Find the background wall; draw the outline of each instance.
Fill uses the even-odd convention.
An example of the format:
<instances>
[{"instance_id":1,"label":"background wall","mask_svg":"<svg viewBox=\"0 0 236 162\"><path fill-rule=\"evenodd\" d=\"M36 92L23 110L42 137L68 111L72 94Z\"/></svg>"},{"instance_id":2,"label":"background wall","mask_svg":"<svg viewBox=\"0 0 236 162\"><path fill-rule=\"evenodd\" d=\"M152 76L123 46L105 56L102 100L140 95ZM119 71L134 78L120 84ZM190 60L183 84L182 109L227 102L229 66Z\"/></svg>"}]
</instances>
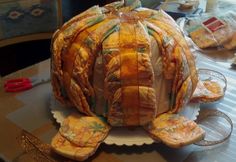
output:
<instances>
[{"instance_id":1,"label":"background wall","mask_svg":"<svg viewBox=\"0 0 236 162\"><path fill-rule=\"evenodd\" d=\"M0 48L0 76L3 76L15 71L36 63L46 59L50 57L50 40L39 40L37 41L32 41L21 43L10 45L3 47ZM82 2L79 0L62 0L63 19L66 21L75 15L79 13L96 4L102 5L106 2L104 0L100 0L86 1L86 3ZM26 33L28 28L29 30L30 25L24 24L28 26L23 27L26 29ZM14 29L12 29L8 32L14 32Z\"/></svg>"},{"instance_id":2,"label":"background wall","mask_svg":"<svg viewBox=\"0 0 236 162\"><path fill-rule=\"evenodd\" d=\"M0 76L3 76L15 71L36 63L46 59L50 57L50 40L41 40L39 41L33 41L21 43L16 44L7 46L0 48ZM78 14L92 6L97 4L101 6L109 2L113 1L115 0L86 0L88 1L82 0L62 0L62 6L63 20L66 21L70 19L72 17ZM150 7L157 6L160 2L160 0L140 0L143 4L143 6ZM126 0L130 2L134 0Z\"/></svg>"}]
</instances>

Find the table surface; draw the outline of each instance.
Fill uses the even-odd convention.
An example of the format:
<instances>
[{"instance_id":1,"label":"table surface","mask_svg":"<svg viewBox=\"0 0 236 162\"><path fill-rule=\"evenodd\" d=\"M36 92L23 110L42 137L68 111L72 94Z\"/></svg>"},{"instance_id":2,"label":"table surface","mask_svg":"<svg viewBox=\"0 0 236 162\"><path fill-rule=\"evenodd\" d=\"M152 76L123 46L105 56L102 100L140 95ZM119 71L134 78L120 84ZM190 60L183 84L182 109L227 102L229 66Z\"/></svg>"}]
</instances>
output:
<instances>
[{"instance_id":1,"label":"table surface","mask_svg":"<svg viewBox=\"0 0 236 162\"><path fill-rule=\"evenodd\" d=\"M31 161L28 155L22 155L22 149L15 138L20 135L22 129L24 129L31 133L46 143L50 143L51 138L56 134L59 125L55 121L51 115L49 107L50 97L52 94L51 85L48 83L35 87L30 90L18 93L8 93L4 92L2 85L0 91L0 124L1 128L0 139L0 153L10 160L21 161ZM131 161L139 162L146 160L151 161L181 161L190 162L217 161L221 162L224 161L236 161L236 131L234 130L229 140L220 145L211 147L203 147L192 145L177 149L171 149L160 143L155 143L150 145L136 146L119 146L102 144L94 156L87 161L108 161L112 160L116 162ZM226 59L223 63L222 59L213 61L202 55L197 55L197 64L198 68L207 68L216 70L224 74L228 81L228 86L225 97L219 103L206 106L201 106L201 109L210 108L214 108L224 112L233 120L234 126L236 122L236 111L234 107L236 103L236 71L230 67L230 59ZM9 78L24 77L49 78L50 74L50 60L47 60L40 63L14 73L7 76L1 79L1 82Z\"/></svg>"}]
</instances>

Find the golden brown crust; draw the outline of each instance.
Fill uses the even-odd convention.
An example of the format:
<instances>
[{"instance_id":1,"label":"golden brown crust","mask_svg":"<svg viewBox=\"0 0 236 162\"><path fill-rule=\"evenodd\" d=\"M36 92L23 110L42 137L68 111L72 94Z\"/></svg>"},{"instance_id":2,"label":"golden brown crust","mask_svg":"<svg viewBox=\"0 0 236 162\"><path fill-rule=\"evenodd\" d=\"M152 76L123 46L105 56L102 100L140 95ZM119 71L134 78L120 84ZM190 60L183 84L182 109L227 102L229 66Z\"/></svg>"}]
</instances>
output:
<instances>
[{"instance_id":1,"label":"golden brown crust","mask_svg":"<svg viewBox=\"0 0 236 162\"><path fill-rule=\"evenodd\" d=\"M94 63L99 54L103 55L105 79L105 98L108 103L108 107L112 106L114 95L118 89L122 89L128 86L145 86L150 89L154 87L154 79L155 81L154 71L150 59L152 55L151 50L151 36L155 39L161 52L162 67L165 80L172 82L171 99L170 103L172 112L176 114L188 102L198 82L194 59L182 34L173 19L162 11L155 11L148 9L138 10L139 2L130 7L126 7L122 9L123 2L108 5L102 9L96 6L77 16L64 25L60 30L55 33L52 43L52 50L53 54L52 59L52 80L53 90L57 99L64 103L77 107L79 111L88 115L95 115L92 110L91 104L90 100L95 100L95 93L92 85Z\"/></svg>"},{"instance_id":2,"label":"golden brown crust","mask_svg":"<svg viewBox=\"0 0 236 162\"><path fill-rule=\"evenodd\" d=\"M64 104L70 105L74 105L75 106L74 102L71 102L67 95L68 95L68 90L66 90L70 87L69 85L65 85L64 80L68 84L70 84L70 81L68 79L64 78L63 65L65 60L63 60L63 56L61 55L65 55L65 52L70 45L70 43L76 35L87 27L85 23L90 20L90 21L95 19L99 16L103 17L102 13L99 7L95 6L82 13L63 25L63 27L54 34L52 41L52 65L51 69L52 77L52 84L54 93L56 98ZM93 113L89 112L84 112L90 115ZM69 70L71 76L71 67ZM79 105L80 107L84 107L81 105ZM78 105L78 104L75 105L78 106ZM70 64L72 63L71 61ZM79 101L76 102L78 103ZM87 109L89 108L84 108Z\"/></svg>"},{"instance_id":3,"label":"golden brown crust","mask_svg":"<svg viewBox=\"0 0 236 162\"><path fill-rule=\"evenodd\" d=\"M175 113L180 111L189 100L196 87L198 81L198 77L193 56L192 55L186 42L181 33L176 30L169 25L172 23L164 23L156 19L150 18L150 20L145 22L148 27L151 31L152 36L156 39L161 49L163 59L163 63L164 75L166 79L173 79L172 92L172 106L171 111ZM184 84L187 84L188 88L184 88Z\"/></svg>"},{"instance_id":4,"label":"golden brown crust","mask_svg":"<svg viewBox=\"0 0 236 162\"><path fill-rule=\"evenodd\" d=\"M51 142L52 149L59 154L68 158L80 161L84 161L85 160L90 156L94 154L98 147L104 139L108 134L110 127L100 119L97 117L82 116L77 114L71 114L64 120L59 131L54 137Z\"/></svg>"},{"instance_id":5,"label":"golden brown crust","mask_svg":"<svg viewBox=\"0 0 236 162\"><path fill-rule=\"evenodd\" d=\"M95 147L104 140L104 139L108 134L110 128L107 124L97 117L83 116L77 114L73 114L69 116L68 116L63 122L59 130L60 134L64 137L69 141L75 144L80 147Z\"/></svg>"},{"instance_id":6,"label":"golden brown crust","mask_svg":"<svg viewBox=\"0 0 236 162\"><path fill-rule=\"evenodd\" d=\"M214 102L220 99L224 96L224 91L220 84L214 81L210 81L206 80L207 81L199 81L197 88L193 95L191 99L192 102L201 102L205 103L210 102Z\"/></svg>"},{"instance_id":7,"label":"golden brown crust","mask_svg":"<svg viewBox=\"0 0 236 162\"><path fill-rule=\"evenodd\" d=\"M160 140L167 145L174 148L178 148L187 145L192 144L204 138L205 134L204 130L197 125L194 121L189 120L185 117L174 114L168 114L168 113L159 116L146 126L145 129L150 133L151 137L157 140Z\"/></svg>"},{"instance_id":8,"label":"golden brown crust","mask_svg":"<svg viewBox=\"0 0 236 162\"><path fill-rule=\"evenodd\" d=\"M80 147L70 142L59 133L57 133L52 140L51 145L53 150L57 153L65 157L78 161L82 161L86 160L89 156L93 155L97 149L99 145L99 144L95 147Z\"/></svg>"}]
</instances>

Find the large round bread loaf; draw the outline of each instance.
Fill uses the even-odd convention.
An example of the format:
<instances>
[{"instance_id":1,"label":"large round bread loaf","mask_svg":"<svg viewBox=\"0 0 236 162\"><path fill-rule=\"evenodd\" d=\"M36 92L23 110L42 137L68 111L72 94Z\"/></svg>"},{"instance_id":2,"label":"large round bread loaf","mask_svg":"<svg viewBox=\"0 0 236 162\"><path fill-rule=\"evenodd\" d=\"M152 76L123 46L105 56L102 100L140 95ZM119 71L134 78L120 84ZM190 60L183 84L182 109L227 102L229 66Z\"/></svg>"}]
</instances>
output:
<instances>
[{"instance_id":1,"label":"large round bread loaf","mask_svg":"<svg viewBox=\"0 0 236 162\"><path fill-rule=\"evenodd\" d=\"M194 59L183 36L178 27L172 18L168 16L165 12L142 8L138 1L131 6L124 6L123 2L117 2L101 7L95 6L80 14L73 18L62 26L54 35L52 43L52 64L51 69L53 90L55 95L58 100L65 104L76 107L80 112L86 115L102 115L107 117L109 123L114 126L132 126L143 125L149 122L159 114L169 111L176 114L189 100L196 87L198 80Z\"/></svg>"}]
</instances>

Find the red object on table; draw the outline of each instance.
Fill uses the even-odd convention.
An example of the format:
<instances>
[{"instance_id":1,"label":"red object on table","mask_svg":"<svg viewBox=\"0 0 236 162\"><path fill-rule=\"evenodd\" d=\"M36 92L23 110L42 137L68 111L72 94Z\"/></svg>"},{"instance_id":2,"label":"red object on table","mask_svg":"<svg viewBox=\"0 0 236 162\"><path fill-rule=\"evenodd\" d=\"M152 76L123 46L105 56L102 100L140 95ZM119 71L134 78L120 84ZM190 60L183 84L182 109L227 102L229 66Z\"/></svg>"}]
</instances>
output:
<instances>
[{"instance_id":1,"label":"red object on table","mask_svg":"<svg viewBox=\"0 0 236 162\"><path fill-rule=\"evenodd\" d=\"M214 32L223 27L225 27L226 24L221 20L216 17L211 17L213 18L210 18L207 20L203 22L202 23L205 28L209 31L212 32Z\"/></svg>"},{"instance_id":2,"label":"red object on table","mask_svg":"<svg viewBox=\"0 0 236 162\"><path fill-rule=\"evenodd\" d=\"M6 92L18 92L27 90L32 88L33 86L31 79L27 78L17 78L19 79L15 79L7 80L4 85L4 88Z\"/></svg>"}]
</instances>

